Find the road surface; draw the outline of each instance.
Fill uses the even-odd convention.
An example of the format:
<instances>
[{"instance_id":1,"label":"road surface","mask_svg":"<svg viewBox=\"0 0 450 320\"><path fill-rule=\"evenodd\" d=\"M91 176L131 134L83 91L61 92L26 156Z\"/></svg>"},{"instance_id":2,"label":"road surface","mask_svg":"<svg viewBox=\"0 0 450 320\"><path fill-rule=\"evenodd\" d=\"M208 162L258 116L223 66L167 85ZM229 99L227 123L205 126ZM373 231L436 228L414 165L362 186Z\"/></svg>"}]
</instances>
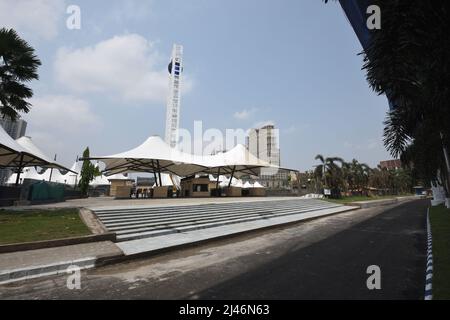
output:
<instances>
[{"instance_id":1,"label":"road surface","mask_svg":"<svg viewBox=\"0 0 450 320\"><path fill-rule=\"evenodd\" d=\"M322 218L290 226L267 230L217 241L191 248L163 254L155 257L121 263L81 272L81 289L67 289L67 275L56 276L0 286L0 299L423 299L425 270L426 236L425 228L427 199L400 204L359 210ZM369 265L379 265L381 273L381 290L368 290L366 283L369 276L366 272Z\"/></svg>"}]
</instances>

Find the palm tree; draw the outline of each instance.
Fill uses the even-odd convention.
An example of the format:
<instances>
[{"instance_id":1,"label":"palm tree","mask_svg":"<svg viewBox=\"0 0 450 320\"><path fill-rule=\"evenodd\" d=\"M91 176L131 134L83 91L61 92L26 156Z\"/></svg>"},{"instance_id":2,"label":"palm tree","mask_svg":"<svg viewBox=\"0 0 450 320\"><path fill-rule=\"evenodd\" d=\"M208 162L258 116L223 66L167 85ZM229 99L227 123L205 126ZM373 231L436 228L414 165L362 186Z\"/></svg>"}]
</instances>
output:
<instances>
[{"instance_id":1,"label":"palm tree","mask_svg":"<svg viewBox=\"0 0 450 320\"><path fill-rule=\"evenodd\" d=\"M42 64L37 57L33 48L12 29L1 28L0 31L0 112L3 117L8 117L14 120L19 116L18 112L28 113L30 109L30 104L26 99L32 98L33 92L25 83L29 82L38 78L37 68Z\"/></svg>"},{"instance_id":2,"label":"palm tree","mask_svg":"<svg viewBox=\"0 0 450 320\"><path fill-rule=\"evenodd\" d=\"M360 163L358 160L354 159L350 162L343 162L342 165L343 176L344 180L348 187L348 190L353 193L357 192L359 195L366 188L368 187L369 178L372 169L365 163Z\"/></svg>"},{"instance_id":3,"label":"palm tree","mask_svg":"<svg viewBox=\"0 0 450 320\"><path fill-rule=\"evenodd\" d=\"M371 44L365 52L365 63L363 68L367 71L367 80L375 92L388 95L393 108L388 114L385 123L384 139L385 145L394 157L400 156L402 160L414 164L415 170L422 178L430 179L430 171L435 177L437 172L444 172L447 184L447 190L450 191L449 165L446 161L450 147L450 115L448 111L450 74L450 40L447 34L450 27L448 15L450 11L450 3L444 0L430 1L418 1L402 0L392 1L374 0L371 4L379 5L383 13L383 25L381 29L373 32Z\"/></svg>"},{"instance_id":4,"label":"palm tree","mask_svg":"<svg viewBox=\"0 0 450 320\"><path fill-rule=\"evenodd\" d=\"M317 165L314 171L314 176L322 182L324 188L330 188L334 197L339 196L340 192L340 188L343 184L343 173L341 168L336 162L344 163L344 159L337 157L329 157L325 158L320 154L315 157L315 160L319 160L322 164Z\"/></svg>"},{"instance_id":5,"label":"palm tree","mask_svg":"<svg viewBox=\"0 0 450 320\"><path fill-rule=\"evenodd\" d=\"M360 178L361 184L360 186L362 190L367 189L368 186L369 188L369 179L372 172L372 170L368 165L364 163L360 163L359 166L360 174Z\"/></svg>"}]
</instances>

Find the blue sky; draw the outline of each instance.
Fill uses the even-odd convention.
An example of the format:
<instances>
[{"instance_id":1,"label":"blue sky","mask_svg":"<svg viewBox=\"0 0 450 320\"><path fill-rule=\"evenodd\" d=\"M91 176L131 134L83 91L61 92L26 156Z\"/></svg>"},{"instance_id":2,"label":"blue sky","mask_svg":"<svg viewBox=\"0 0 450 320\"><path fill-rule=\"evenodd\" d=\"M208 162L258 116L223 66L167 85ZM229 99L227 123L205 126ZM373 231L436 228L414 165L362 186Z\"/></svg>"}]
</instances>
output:
<instances>
[{"instance_id":1,"label":"blue sky","mask_svg":"<svg viewBox=\"0 0 450 320\"><path fill-rule=\"evenodd\" d=\"M204 129L248 128L270 120L280 129L281 161L283 166L303 170L310 169L315 163L314 158L317 153L332 156L340 156L348 160L355 158L372 166L389 157L382 144L382 122L388 107L385 97L375 95L367 85L362 67L361 47L338 3L325 4L317 0L188 0L79 1L47 0L0 0L0 26L14 27L35 48L43 64L39 71L41 79L31 84L35 93L32 111L23 117L30 122L27 133L49 154L57 153L59 160L69 166L87 145L95 155L113 154L135 147L152 134L164 135L167 66L173 42L184 45L185 85L181 102L181 127L192 130L195 120L202 120ZM69 30L66 26L66 9L71 3L81 7L81 30Z\"/></svg>"}]
</instances>

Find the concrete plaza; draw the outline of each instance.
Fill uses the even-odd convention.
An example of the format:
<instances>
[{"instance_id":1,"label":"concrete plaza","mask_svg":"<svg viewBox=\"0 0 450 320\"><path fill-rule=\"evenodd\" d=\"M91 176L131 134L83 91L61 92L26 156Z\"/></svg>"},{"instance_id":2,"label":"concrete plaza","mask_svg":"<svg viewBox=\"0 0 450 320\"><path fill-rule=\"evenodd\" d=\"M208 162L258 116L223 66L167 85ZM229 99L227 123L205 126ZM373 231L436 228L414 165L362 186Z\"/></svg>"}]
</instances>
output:
<instances>
[{"instance_id":1,"label":"concrete plaza","mask_svg":"<svg viewBox=\"0 0 450 320\"><path fill-rule=\"evenodd\" d=\"M113 208L146 207L182 206L192 205L231 203L259 202L264 201L286 201L300 198L296 197L219 197L197 198L168 198L156 199L152 198L144 199L115 199L112 197L89 197L91 198L69 200L62 202L49 204L28 206L18 206L7 208L10 209L16 209L20 210L25 209L34 209L41 208L45 209L58 208L87 208L95 210L96 209Z\"/></svg>"}]
</instances>

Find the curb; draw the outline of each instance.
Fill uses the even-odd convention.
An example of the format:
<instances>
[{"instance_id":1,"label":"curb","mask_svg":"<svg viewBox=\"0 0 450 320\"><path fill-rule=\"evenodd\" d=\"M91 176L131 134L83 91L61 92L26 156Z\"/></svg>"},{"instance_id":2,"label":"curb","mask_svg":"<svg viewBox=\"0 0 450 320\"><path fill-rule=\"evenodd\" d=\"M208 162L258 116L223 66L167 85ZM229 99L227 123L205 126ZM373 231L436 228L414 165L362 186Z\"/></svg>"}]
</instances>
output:
<instances>
[{"instance_id":1,"label":"curb","mask_svg":"<svg viewBox=\"0 0 450 320\"><path fill-rule=\"evenodd\" d=\"M19 243L14 244L0 245L0 254L5 253L9 253L21 251L27 251L31 250L51 248L72 245L89 243L103 241L107 241L116 242L116 235L113 231L101 234L92 234L84 236L51 240L46 240L33 242Z\"/></svg>"},{"instance_id":2,"label":"curb","mask_svg":"<svg viewBox=\"0 0 450 320\"><path fill-rule=\"evenodd\" d=\"M429 211L429 207L427 210L427 261L426 268L425 289L425 293L424 300L433 300L432 291L433 268L432 242L432 234L431 229Z\"/></svg>"},{"instance_id":3,"label":"curb","mask_svg":"<svg viewBox=\"0 0 450 320\"><path fill-rule=\"evenodd\" d=\"M80 268L80 270L92 268L96 267L96 262L97 258L89 257L90 258L85 258L69 261L60 262L56 264L35 266L19 269L9 270L5 270L0 273L0 284L6 284L19 281L26 280L47 276L61 274L67 274L69 266L76 266Z\"/></svg>"},{"instance_id":4,"label":"curb","mask_svg":"<svg viewBox=\"0 0 450 320\"><path fill-rule=\"evenodd\" d=\"M385 199L375 200L364 201L360 201L345 203L344 204L349 206L354 205L352 206L357 206L362 209L370 208L388 205L393 204L398 204L409 201L413 201L423 199L425 198L422 196L407 196L405 197L398 197Z\"/></svg>"}]
</instances>

